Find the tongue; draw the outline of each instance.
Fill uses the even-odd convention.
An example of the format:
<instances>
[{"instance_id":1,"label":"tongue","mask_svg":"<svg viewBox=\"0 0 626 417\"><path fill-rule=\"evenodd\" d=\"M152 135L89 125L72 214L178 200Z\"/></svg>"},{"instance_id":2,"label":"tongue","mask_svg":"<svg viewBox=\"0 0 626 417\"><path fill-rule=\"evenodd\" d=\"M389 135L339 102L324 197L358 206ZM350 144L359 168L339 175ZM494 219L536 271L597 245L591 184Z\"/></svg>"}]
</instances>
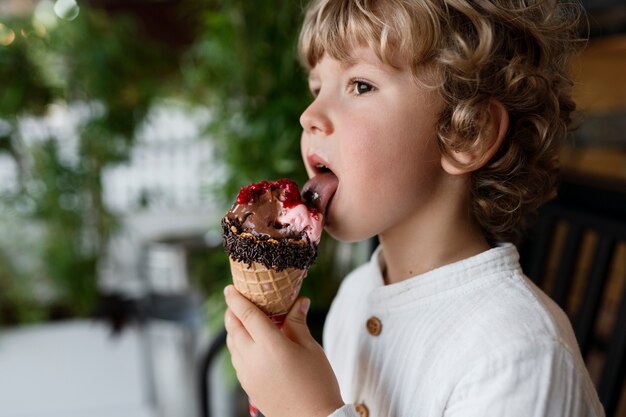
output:
<instances>
[{"instance_id":1,"label":"tongue","mask_svg":"<svg viewBox=\"0 0 626 417\"><path fill-rule=\"evenodd\" d=\"M306 182L302 189L302 195L308 206L316 207L325 217L328 205L332 199L338 187L338 180L337 176L330 172L325 172L317 175Z\"/></svg>"}]
</instances>

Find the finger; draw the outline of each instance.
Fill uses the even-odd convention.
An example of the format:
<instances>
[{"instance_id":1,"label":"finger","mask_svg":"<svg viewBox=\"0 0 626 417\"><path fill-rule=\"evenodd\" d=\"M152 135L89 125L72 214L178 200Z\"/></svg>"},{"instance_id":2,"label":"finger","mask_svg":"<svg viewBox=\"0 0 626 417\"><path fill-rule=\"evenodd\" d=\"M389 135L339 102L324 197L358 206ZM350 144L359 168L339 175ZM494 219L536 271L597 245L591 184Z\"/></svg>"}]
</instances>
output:
<instances>
[{"instance_id":1,"label":"finger","mask_svg":"<svg viewBox=\"0 0 626 417\"><path fill-rule=\"evenodd\" d=\"M301 345L307 344L312 338L306 321L307 319L307 315L310 305L310 300L305 297L300 297L293 305L286 318L283 328L283 333L291 340Z\"/></svg>"},{"instance_id":2,"label":"finger","mask_svg":"<svg viewBox=\"0 0 626 417\"><path fill-rule=\"evenodd\" d=\"M231 285L224 289L225 299L230 311L234 314L241 324L247 331L252 340L256 342L268 337L274 336L279 333L276 327L262 311L255 305L243 296Z\"/></svg>"},{"instance_id":3,"label":"finger","mask_svg":"<svg viewBox=\"0 0 626 417\"><path fill-rule=\"evenodd\" d=\"M239 369L240 361L240 356L238 352L234 343L231 335L227 335L226 339L226 343L228 350L232 366L236 371Z\"/></svg>"},{"instance_id":4,"label":"finger","mask_svg":"<svg viewBox=\"0 0 626 417\"><path fill-rule=\"evenodd\" d=\"M240 350L245 350L248 345L253 342L253 341L245 327L228 307L225 313L224 323L227 333L227 345L232 354Z\"/></svg>"}]
</instances>

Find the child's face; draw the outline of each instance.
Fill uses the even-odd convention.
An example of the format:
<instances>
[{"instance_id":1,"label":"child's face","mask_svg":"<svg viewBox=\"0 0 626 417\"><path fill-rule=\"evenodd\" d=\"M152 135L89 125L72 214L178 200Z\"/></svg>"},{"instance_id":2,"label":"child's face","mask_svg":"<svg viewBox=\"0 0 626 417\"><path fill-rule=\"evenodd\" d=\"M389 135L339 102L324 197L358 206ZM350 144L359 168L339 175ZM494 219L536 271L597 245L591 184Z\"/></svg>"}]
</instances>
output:
<instances>
[{"instance_id":1,"label":"child's face","mask_svg":"<svg viewBox=\"0 0 626 417\"><path fill-rule=\"evenodd\" d=\"M353 50L353 61L348 64L333 59L325 55L310 72L309 83L314 99L300 117L302 128L301 150L308 174L311 178L323 170L322 165L330 169L338 178L338 188L327 209L327 231L337 239L349 241L362 240L402 226L407 219L427 213L439 181L444 174L441 164L441 157L436 140L436 119L442 108L442 102L436 94L417 84L408 68L399 69L383 64L368 47Z\"/></svg>"}]
</instances>

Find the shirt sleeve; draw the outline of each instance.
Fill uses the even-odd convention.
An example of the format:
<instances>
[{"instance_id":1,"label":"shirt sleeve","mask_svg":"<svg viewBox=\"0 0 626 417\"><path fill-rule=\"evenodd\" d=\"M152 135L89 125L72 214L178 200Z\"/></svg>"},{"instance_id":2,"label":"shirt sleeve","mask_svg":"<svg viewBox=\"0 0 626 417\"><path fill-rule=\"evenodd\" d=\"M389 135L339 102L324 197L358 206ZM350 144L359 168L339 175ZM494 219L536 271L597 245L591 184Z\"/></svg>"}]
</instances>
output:
<instances>
[{"instance_id":1,"label":"shirt sleeve","mask_svg":"<svg viewBox=\"0 0 626 417\"><path fill-rule=\"evenodd\" d=\"M585 417L603 417L604 413L600 405L594 388L590 385L583 365L575 360L570 352L557 341L552 340L539 343L535 342L524 347L519 344L502 349L477 363L457 384L449 400L444 417L558 417L562 416Z\"/></svg>"},{"instance_id":2,"label":"shirt sleeve","mask_svg":"<svg viewBox=\"0 0 626 417\"><path fill-rule=\"evenodd\" d=\"M357 412L355 407L351 404L347 404L342 407L338 409L330 415L327 417L360 417L359 413Z\"/></svg>"}]
</instances>

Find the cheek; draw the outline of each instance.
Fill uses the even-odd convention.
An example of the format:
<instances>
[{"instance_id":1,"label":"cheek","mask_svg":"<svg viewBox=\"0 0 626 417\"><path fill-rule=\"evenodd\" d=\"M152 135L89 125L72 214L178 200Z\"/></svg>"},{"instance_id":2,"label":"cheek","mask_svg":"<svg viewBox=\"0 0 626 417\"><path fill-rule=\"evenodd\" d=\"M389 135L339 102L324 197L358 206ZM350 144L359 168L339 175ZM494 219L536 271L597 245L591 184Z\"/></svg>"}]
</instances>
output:
<instances>
[{"instance_id":1,"label":"cheek","mask_svg":"<svg viewBox=\"0 0 626 417\"><path fill-rule=\"evenodd\" d=\"M375 120L365 117L369 112L358 115L350 115L350 125L343 129L349 133L336 142L339 146L339 153L344 163L351 164L358 170L374 170L378 168L388 156L390 140L389 124L384 122L384 120Z\"/></svg>"},{"instance_id":2,"label":"cheek","mask_svg":"<svg viewBox=\"0 0 626 417\"><path fill-rule=\"evenodd\" d=\"M405 212L423 203L432 193L441 172L440 156L433 129L406 129L401 126L386 125L387 129L371 129L360 138L358 145L345 150L342 154L349 158L346 162L348 168L345 172L348 176L345 184L349 191L351 200L362 207L366 215L376 216L383 212L390 214L398 212Z\"/></svg>"},{"instance_id":3,"label":"cheek","mask_svg":"<svg viewBox=\"0 0 626 417\"><path fill-rule=\"evenodd\" d=\"M387 182L391 185L396 182L417 181L421 182L421 177L430 175L440 167L440 154L433 129L413 130L391 125L381 128L372 128L362 132L362 136L355 136L354 143L346 144L341 152L342 158L350 168L348 171L354 171L356 176L370 179L374 187L378 184Z\"/></svg>"}]
</instances>

